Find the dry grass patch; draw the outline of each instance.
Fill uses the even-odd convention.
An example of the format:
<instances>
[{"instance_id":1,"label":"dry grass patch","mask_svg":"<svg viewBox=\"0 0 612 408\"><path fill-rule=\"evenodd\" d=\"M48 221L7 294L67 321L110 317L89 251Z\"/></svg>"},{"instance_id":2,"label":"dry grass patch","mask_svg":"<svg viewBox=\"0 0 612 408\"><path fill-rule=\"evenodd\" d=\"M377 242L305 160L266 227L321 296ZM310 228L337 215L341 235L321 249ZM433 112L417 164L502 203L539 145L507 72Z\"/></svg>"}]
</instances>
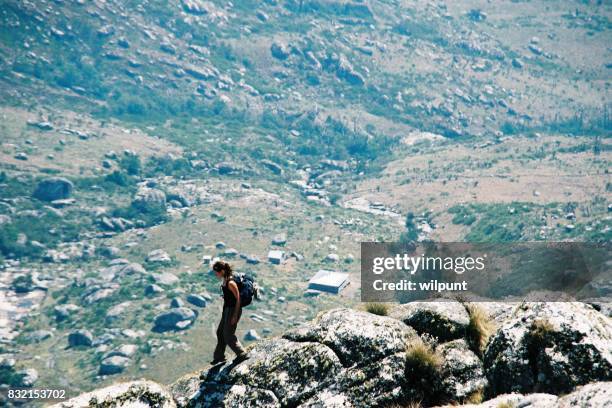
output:
<instances>
[{"instance_id":1,"label":"dry grass patch","mask_svg":"<svg viewBox=\"0 0 612 408\"><path fill-rule=\"evenodd\" d=\"M375 302L371 302L373 303L367 303L365 307L365 310L370 313L381 316L387 316L389 312L389 305L385 303Z\"/></svg>"},{"instance_id":2,"label":"dry grass patch","mask_svg":"<svg viewBox=\"0 0 612 408\"><path fill-rule=\"evenodd\" d=\"M415 371L421 371L428 374L435 374L439 373L443 362L442 357L429 346L419 339L407 345L406 350L406 359L407 365Z\"/></svg>"},{"instance_id":3,"label":"dry grass patch","mask_svg":"<svg viewBox=\"0 0 612 408\"><path fill-rule=\"evenodd\" d=\"M465 306L470 318L467 330L467 339L474 351L481 355L482 355L489 339L494 332L495 326L493 322L490 318L487 312L477 305L471 304L466 304Z\"/></svg>"}]
</instances>

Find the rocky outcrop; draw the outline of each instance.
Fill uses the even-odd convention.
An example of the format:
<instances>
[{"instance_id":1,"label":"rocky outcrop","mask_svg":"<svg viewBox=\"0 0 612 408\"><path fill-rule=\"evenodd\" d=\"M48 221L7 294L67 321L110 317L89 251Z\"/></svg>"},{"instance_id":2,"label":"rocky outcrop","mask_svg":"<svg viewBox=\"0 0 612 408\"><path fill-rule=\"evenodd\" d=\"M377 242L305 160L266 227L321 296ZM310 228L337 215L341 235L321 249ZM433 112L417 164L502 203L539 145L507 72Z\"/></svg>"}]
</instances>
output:
<instances>
[{"instance_id":1,"label":"rocky outcrop","mask_svg":"<svg viewBox=\"0 0 612 408\"><path fill-rule=\"evenodd\" d=\"M122 407L129 389L134 384L138 392L166 398L162 404L155 405L141 399L142 406L214 407L359 407L404 405L417 401L426 406L463 403L487 398L485 402L472 407L523 406L552 407L604 407L610 400L610 348L611 320L588 305L579 303L525 303L514 307L510 314L505 306L487 305L486 310L495 311L496 332L490 337L483 337L482 348L474 348L473 332L483 325L475 322L474 306L452 301L430 303L418 302L393 308L389 317L348 309L334 309L321 313L314 321L288 331L283 336L255 342L249 349L249 358L241 362L228 362L186 375L170 386L168 395L161 387L147 383L130 383L99 391ZM175 330L178 321L191 324L196 315L190 308L175 308L157 317L155 323ZM105 358L122 357L121 363L129 364L129 355L113 353Z\"/></svg>"},{"instance_id":2,"label":"rocky outcrop","mask_svg":"<svg viewBox=\"0 0 612 408\"><path fill-rule=\"evenodd\" d=\"M170 394L166 391L164 387L151 381L136 381L117 384L88 393L58 404L53 407L58 408L74 408L107 407L121 408L138 407L175 408L176 404Z\"/></svg>"},{"instance_id":3,"label":"rocky outcrop","mask_svg":"<svg viewBox=\"0 0 612 408\"><path fill-rule=\"evenodd\" d=\"M599 380L612 380L612 325L611 320L584 303L571 302L557 303L529 303L519 306L514 316L504 323L490 341L484 355L484 362L489 383L489 394L494 395L509 392L526 392L542 391L556 394L570 391L576 386Z\"/></svg>"}]
</instances>

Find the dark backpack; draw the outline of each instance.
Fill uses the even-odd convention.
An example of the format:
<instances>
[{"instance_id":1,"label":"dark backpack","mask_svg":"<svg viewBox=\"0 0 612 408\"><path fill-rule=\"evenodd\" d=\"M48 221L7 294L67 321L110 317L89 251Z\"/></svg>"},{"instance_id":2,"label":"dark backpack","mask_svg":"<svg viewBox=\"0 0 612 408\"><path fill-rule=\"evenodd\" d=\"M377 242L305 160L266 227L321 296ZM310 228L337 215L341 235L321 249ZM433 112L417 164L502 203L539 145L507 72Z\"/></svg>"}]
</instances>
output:
<instances>
[{"instance_id":1,"label":"dark backpack","mask_svg":"<svg viewBox=\"0 0 612 408\"><path fill-rule=\"evenodd\" d=\"M252 277L248 275L242 274L234 275L233 279L237 284L240 296L241 304L240 306L243 307L247 306L252 303L253 298L257 299L258 288Z\"/></svg>"}]
</instances>

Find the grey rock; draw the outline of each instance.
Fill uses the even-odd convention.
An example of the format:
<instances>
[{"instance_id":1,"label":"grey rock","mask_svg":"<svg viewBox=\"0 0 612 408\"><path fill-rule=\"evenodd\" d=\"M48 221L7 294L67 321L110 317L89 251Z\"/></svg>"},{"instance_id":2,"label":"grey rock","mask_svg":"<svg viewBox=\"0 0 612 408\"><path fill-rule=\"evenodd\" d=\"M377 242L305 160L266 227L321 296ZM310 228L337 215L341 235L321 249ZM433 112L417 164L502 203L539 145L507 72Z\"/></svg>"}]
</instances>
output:
<instances>
[{"instance_id":1,"label":"grey rock","mask_svg":"<svg viewBox=\"0 0 612 408\"><path fill-rule=\"evenodd\" d=\"M184 306L184 302L179 298L175 297L176 298L171 299L170 306L173 308L177 308L182 307Z\"/></svg>"},{"instance_id":2,"label":"grey rock","mask_svg":"<svg viewBox=\"0 0 612 408\"><path fill-rule=\"evenodd\" d=\"M93 336L91 332L87 330L77 330L70 333L68 337L68 343L69 347L82 346L91 347L93 343Z\"/></svg>"},{"instance_id":3,"label":"grey rock","mask_svg":"<svg viewBox=\"0 0 612 408\"><path fill-rule=\"evenodd\" d=\"M443 341L451 340L460 338L464 336L470 320L469 315L464 306L457 301L445 300L440 301L420 302L413 302L401 305L395 308L391 311L390 316L402 321L406 324L414 328L419 334L427 333Z\"/></svg>"},{"instance_id":4,"label":"grey rock","mask_svg":"<svg viewBox=\"0 0 612 408\"><path fill-rule=\"evenodd\" d=\"M206 307L207 303L206 299L203 296L195 294L189 294L186 298L187 302L188 302L198 307Z\"/></svg>"},{"instance_id":5,"label":"grey rock","mask_svg":"<svg viewBox=\"0 0 612 408\"><path fill-rule=\"evenodd\" d=\"M163 272L161 273L152 273L151 275L156 283L162 285L170 286L175 284L179 282L179 278L175 275L169 272Z\"/></svg>"},{"instance_id":6,"label":"grey rock","mask_svg":"<svg viewBox=\"0 0 612 408\"><path fill-rule=\"evenodd\" d=\"M114 306L109 309L108 310L106 314L106 318L108 322L111 322L119 318L128 311L132 304L130 301L125 301Z\"/></svg>"},{"instance_id":7,"label":"grey rock","mask_svg":"<svg viewBox=\"0 0 612 408\"><path fill-rule=\"evenodd\" d=\"M612 324L611 320L588 305L576 302L534 303L522 304L515 312L515 317L507 320L499 329L489 342L484 354L484 364L490 390L493 395L509 392L530 392L537 390L557 394L571 391L576 386L599 380L610 380L612 376Z\"/></svg>"},{"instance_id":8,"label":"grey rock","mask_svg":"<svg viewBox=\"0 0 612 408\"><path fill-rule=\"evenodd\" d=\"M132 357L138 350L138 346L134 344L124 344L113 350L104 355L104 359L107 358L115 356L130 357Z\"/></svg>"},{"instance_id":9,"label":"grey rock","mask_svg":"<svg viewBox=\"0 0 612 408\"><path fill-rule=\"evenodd\" d=\"M559 398L558 405L561 408L569 408L574 407L589 408L612 407L612 382L596 382L579 387L569 395Z\"/></svg>"},{"instance_id":10,"label":"grey rock","mask_svg":"<svg viewBox=\"0 0 612 408\"><path fill-rule=\"evenodd\" d=\"M339 262L340 258L337 254L333 253L331 253L326 256L324 260L326 262L332 263Z\"/></svg>"},{"instance_id":11,"label":"grey rock","mask_svg":"<svg viewBox=\"0 0 612 408\"><path fill-rule=\"evenodd\" d=\"M233 248L226 248L222 254L222 255L226 257L236 257L239 253L239 251L237 249Z\"/></svg>"},{"instance_id":12,"label":"grey rock","mask_svg":"<svg viewBox=\"0 0 612 408\"><path fill-rule=\"evenodd\" d=\"M61 408L83 408L90 407L93 400L99 403L108 402L110 406L117 408L125 408L142 407L143 403L141 399L143 395L148 396L149 400L156 401L155 407L160 408L176 408L176 404L171 395L167 392L163 386L151 381L139 380L141 381L122 382L84 394L61 403Z\"/></svg>"},{"instance_id":13,"label":"grey rock","mask_svg":"<svg viewBox=\"0 0 612 408\"><path fill-rule=\"evenodd\" d=\"M260 337L256 330L252 329L251 329L247 331L244 336L244 340L249 341L255 341L260 339Z\"/></svg>"},{"instance_id":14,"label":"grey rock","mask_svg":"<svg viewBox=\"0 0 612 408\"><path fill-rule=\"evenodd\" d=\"M183 307L171 309L156 316L154 320L154 329L158 331L179 330L185 329L194 322L196 318L196 314L193 310Z\"/></svg>"},{"instance_id":15,"label":"grey rock","mask_svg":"<svg viewBox=\"0 0 612 408\"><path fill-rule=\"evenodd\" d=\"M285 60L289 57L290 53L289 47L287 45L280 43L273 43L270 48L271 54L274 58L276 58L280 60Z\"/></svg>"},{"instance_id":16,"label":"grey rock","mask_svg":"<svg viewBox=\"0 0 612 408\"><path fill-rule=\"evenodd\" d=\"M0 214L0 226L13 223L12 222L12 220L10 216L4 214Z\"/></svg>"},{"instance_id":17,"label":"grey rock","mask_svg":"<svg viewBox=\"0 0 612 408\"><path fill-rule=\"evenodd\" d=\"M480 390L484 390L487 384L482 363L478 356L471 350L465 340L461 339L445 343L437 347L436 352L440 353L443 361L441 377L443 393L450 399L463 399Z\"/></svg>"},{"instance_id":18,"label":"grey rock","mask_svg":"<svg viewBox=\"0 0 612 408\"><path fill-rule=\"evenodd\" d=\"M65 304L63 305L58 305L54 307L54 314L57 321L61 321L69 318L76 313L82 309L78 305L72 304Z\"/></svg>"},{"instance_id":19,"label":"grey rock","mask_svg":"<svg viewBox=\"0 0 612 408\"><path fill-rule=\"evenodd\" d=\"M164 289L159 286L155 284L150 284L145 287L145 295L149 296L154 295L156 295L164 292Z\"/></svg>"},{"instance_id":20,"label":"grey rock","mask_svg":"<svg viewBox=\"0 0 612 408\"><path fill-rule=\"evenodd\" d=\"M249 358L237 367L226 366L220 370L211 368L201 373L184 377L171 386L171 391L175 397L182 397L185 404L209 406L248 406L249 399L256 395L261 396L261 407L296 406L303 396L315 393L323 382L332 380L343 367L330 347L314 342L295 343L284 339L277 339L259 342L249 352ZM274 390L274 394L261 391L263 390ZM239 389L231 389L242 384Z\"/></svg>"},{"instance_id":21,"label":"grey rock","mask_svg":"<svg viewBox=\"0 0 612 408\"><path fill-rule=\"evenodd\" d=\"M262 165L263 165L275 174L277 175L281 175L283 174L283 170L281 166L271 160L265 159L261 161Z\"/></svg>"},{"instance_id":22,"label":"grey rock","mask_svg":"<svg viewBox=\"0 0 612 408\"><path fill-rule=\"evenodd\" d=\"M379 359L404 350L406 346L406 340L416 337L416 332L398 320L350 309L333 309L322 314L315 321L285 333L284 338L295 341L315 341L326 345L335 351L344 364L354 364L364 361Z\"/></svg>"},{"instance_id":23,"label":"grey rock","mask_svg":"<svg viewBox=\"0 0 612 408\"><path fill-rule=\"evenodd\" d=\"M120 256L120 252L119 248L112 246L104 246L99 248L99 254L103 256L110 259L115 259L119 257Z\"/></svg>"},{"instance_id":24,"label":"grey rock","mask_svg":"<svg viewBox=\"0 0 612 408\"><path fill-rule=\"evenodd\" d=\"M41 180L38 184L33 194L34 197L43 201L51 201L69 198L74 188L73 183L65 178L59 177L52 177Z\"/></svg>"},{"instance_id":25,"label":"grey rock","mask_svg":"<svg viewBox=\"0 0 612 408\"><path fill-rule=\"evenodd\" d=\"M47 330L35 330L27 336L28 340L32 342L40 342L50 338L53 337L53 333L51 331Z\"/></svg>"},{"instance_id":26,"label":"grey rock","mask_svg":"<svg viewBox=\"0 0 612 408\"><path fill-rule=\"evenodd\" d=\"M99 375L112 375L120 373L124 371L128 367L131 362L129 358L122 356L116 355L114 356L108 357L102 360L100 364L99 371Z\"/></svg>"},{"instance_id":27,"label":"grey rock","mask_svg":"<svg viewBox=\"0 0 612 408\"><path fill-rule=\"evenodd\" d=\"M461 405L462 408L494 408L507 407L552 408L559 408L558 397L554 395L542 393L537 393L526 395L515 393L510 394L505 394L486 401L480 404L469 404ZM456 407L456 405L448 405L443 407L446 408Z\"/></svg>"},{"instance_id":28,"label":"grey rock","mask_svg":"<svg viewBox=\"0 0 612 408\"><path fill-rule=\"evenodd\" d=\"M160 190L151 188L141 188L136 194L132 203L133 206L143 212L147 212L166 211L166 196L164 192Z\"/></svg>"},{"instance_id":29,"label":"grey rock","mask_svg":"<svg viewBox=\"0 0 612 408\"><path fill-rule=\"evenodd\" d=\"M28 368L30 369L21 370L17 372L17 374L22 376L20 385L23 387L33 387L38 379L39 375L37 370L33 368Z\"/></svg>"},{"instance_id":30,"label":"grey rock","mask_svg":"<svg viewBox=\"0 0 612 408\"><path fill-rule=\"evenodd\" d=\"M151 251L147 256L146 261L152 263L159 263L166 264L171 262L172 260L168 253L162 249L158 249Z\"/></svg>"}]
</instances>

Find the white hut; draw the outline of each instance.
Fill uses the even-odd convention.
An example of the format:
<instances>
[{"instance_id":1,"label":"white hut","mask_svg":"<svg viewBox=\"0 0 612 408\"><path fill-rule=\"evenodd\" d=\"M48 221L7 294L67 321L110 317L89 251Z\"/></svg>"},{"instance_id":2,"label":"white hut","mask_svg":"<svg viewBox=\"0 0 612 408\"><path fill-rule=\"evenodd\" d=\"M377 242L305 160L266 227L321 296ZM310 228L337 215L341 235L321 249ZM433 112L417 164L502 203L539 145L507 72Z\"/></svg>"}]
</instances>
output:
<instances>
[{"instance_id":1,"label":"white hut","mask_svg":"<svg viewBox=\"0 0 612 408\"><path fill-rule=\"evenodd\" d=\"M268 254L268 259L270 263L275 264L280 264L284 261L285 257L285 255L283 251L277 250L270 250Z\"/></svg>"},{"instance_id":2,"label":"white hut","mask_svg":"<svg viewBox=\"0 0 612 408\"><path fill-rule=\"evenodd\" d=\"M322 291L337 294L349 284L348 273L343 273L326 270L319 270L309 281L308 289Z\"/></svg>"}]
</instances>

